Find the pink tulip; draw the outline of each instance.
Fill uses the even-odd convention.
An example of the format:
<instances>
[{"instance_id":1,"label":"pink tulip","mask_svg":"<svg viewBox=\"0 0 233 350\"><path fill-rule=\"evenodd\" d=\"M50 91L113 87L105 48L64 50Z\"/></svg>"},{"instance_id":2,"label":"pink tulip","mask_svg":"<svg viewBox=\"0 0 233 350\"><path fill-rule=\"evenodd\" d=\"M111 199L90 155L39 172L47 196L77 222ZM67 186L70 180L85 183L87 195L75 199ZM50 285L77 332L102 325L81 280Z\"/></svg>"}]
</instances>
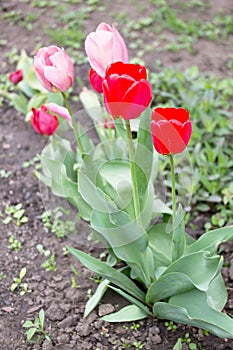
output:
<instances>
[{"instance_id":1,"label":"pink tulip","mask_svg":"<svg viewBox=\"0 0 233 350\"><path fill-rule=\"evenodd\" d=\"M91 66L96 72L100 76L104 78L106 69L111 63L119 61L126 63L128 62L128 53L126 45L123 39L115 27L109 25L105 23L100 23L95 32L91 32L87 37L85 41L85 48L88 59Z\"/></svg>"},{"instance_id":2,"label":"pink tulip","mask_svg":"<svg viewBox=\"0 0 233 350\"><path fill-rule=\"evenodd\" d=\"M55 92L60 91L65 92L73 85L74 79L74 67L70 57L67 54L64 49L56 46L50 46L48 47L44 47L39 49L36 54L34 58L34 68L37 76L42 85L49 91Z\"/></svg>"},{"instance_id":3,"label":"pink tulip","mask_svg":"<svg viewBox=\"0 0 233 350\"><path fill-rule=\"evenodd\" d=\"M46 106L42 105L40 109L38 109L32 108L31 123L36 132L42 135L49 135L47 136L53 135L59 124L58 119L56 116L51 114L47 112L48 108Z\"/></svg>"},{"instance_id":4,"label":"pink tulip","mask_svg":"<svg viewBox=\"0 0 233 350\"><path fill-rule=\"evenodd\" d=\"M67 109L67 108L61 106L55 103L51 103L53 102L47 104L47 106L49 111L58 115L69 121L71 120L71 117Z\"/></svg>"},{"instance_id":5,"label":"pink tulip","mask_svg":"<svg viewBox=\"0 0 233 350\"><path fill-rule=\"evenodd\" d=\"M23 73L21 69L18 70L9 74L9 78L12 83L16 85L17 84L21 81L23 80Z\"/></svg>"}]
</instances>

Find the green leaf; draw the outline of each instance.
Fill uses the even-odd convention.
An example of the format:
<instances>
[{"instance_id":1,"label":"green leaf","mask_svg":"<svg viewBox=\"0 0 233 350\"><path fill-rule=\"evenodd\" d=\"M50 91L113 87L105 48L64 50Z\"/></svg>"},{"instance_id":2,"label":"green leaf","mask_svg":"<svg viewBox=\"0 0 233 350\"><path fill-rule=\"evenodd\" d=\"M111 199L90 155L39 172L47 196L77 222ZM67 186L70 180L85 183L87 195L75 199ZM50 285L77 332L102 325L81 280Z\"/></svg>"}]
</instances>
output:
<instances>
[{"instance_id":1,"label":"green leaf","mask_svg":"<svg viewBox=\"0 0 233 350\"><path fill-rule=\"evenodd\" d=\"M206 293L207 297L208 303L212 308L218 311L222 310L227 301L227 292L222 275L219 273L211 282L208 289Z\"/></svg>"},{"instance_id":2,"label":"green leaf","mask_svg":"<svg viewBox=\"0 0 233 350\"><path fill-rule=\"evenodd\" d=\"M172 235L172 261L176 260L183 255L186 245L185 227L184 220L184 212L181 205L179 205L178 209L175 216L174 231Z\"/></svg>"},{"instance_id":3,"label":"green leaf","mask_svg":"<svg viewBox=\"0 0 233 350\"><path fill-rule=\"evenodd\" d=\"M147 303L155 303L156 301L165 299L174 295L188 291L196 287L193 284L191 279L185 274L178 272L174 272L163 275L161 275L156 281L152 283L147 293L146 298Z\"/></svg>"},{"instance_id":4,"label":"green leaf","mask_svg":"<svg viewBox=\"0 0 233 350\"><path fill-rule=\"evenodd\" d=\"M27 109L27 113L30 112L33 107L35 108L39 108L42 105L47 102L47 94L43 93L35 93L28 102Z\"/></svg>"},{"instance_id":5,"label":"green leaf","mask_svg":"<svg viewBox=\"0 0 233 350\"><path fill-rule=\"evenodd\" d=\"M207 330L221 338L233 338L233 319L225 314L215 310L208 305L207 297L205 293L197 290L193 290L188 292L177 295L169 300L169 303L159 302L154 304L153 311L156 317L163 319L169 319L175 322L180 323L188 324L193 326Z\"/></svg>"},{"instance_id":6,"label":"green leaf","mask_svg":"<svg viewBox=\"0 0 233 350\"><path fill-rule=\"evenodd\" d=\"M174 346L172 350L182 350L182 342L181 338L179 338Z\"/></svg>"},{"instance_id":7,"label":"green leaf","mask_svg":"<svg viewBox=\"0 0 233 350\"><path fill-rule=\"evenodd\" d=\"M148 315L147 313L146 313L140 308L135 305L130 305L123 308L119 311L118 312L107 315L101 318L103 321L112 322L129 322L143 319L149 316Z\"/></svg>"},{"instance_id":8,"label":"green leaf","mask_svg":"<svg viewBox=\"0 0 233 350\"><path fill-rule=\"evenodd\" d=\"M142 301L146 300L145 299L145 295L137 286L134 282L125 275L117 270L111 267L104 262L100 261L97 259L81 251L71 247L66 248L86 267L92 271L107 279L111 282L123 289L134 296L136 298Z\"/></svg>"},{"instance_id":9,"label":"green leaf","mask_svg":"<svg viewBox=\"0 0 233 350\"><path fill-rule=\"evenodd\" d=\"M98 286L95 292L92 296L87 302L85 308L84 317L87 317L94 309L98 304L107 290L109 286L110 282L108 281L110 280L104 279Z\"/></svg>"},{"instance_id":10,"label":"green leaf","mask_svg":"<svg viewBox=\"0 0 233 350\"><path fill-rule=\"evenodd\" d=\"M122 118L119 118L114 121L114 125L115 125L118 136L119 139L119 137L122 138L124 140L128 141L127 132L125 127L124 122Z\"/></svg>"},{"instance_id":11,"label":"green leaf","mask_svg":"<svg viewBox=\"0 0 233 350\"><path fill-rule=\"evenodd\" d=\"M98 96L96 93L86 88L84 88L82 92L81 92L79 96L82 103L86 111L90 117L94 122L103 123L104 119L104 115L103 110L101 107Z\"/></svg>"},{"instance_id":12,"label":"green leaf","mask_svg":"<svg viewBox=\"0 0 233 350\"><path fill-rule=\"evenodd\" d=\"M30 329L25 332L25 333L27 336L27 341L30 341L35 334L38 330L37 328L30 328Z\"/></svg>"},{"instance_id":13,"label":"green leaf","mask_svg":"<svg viewBox=\"0 0 233 350\"><path fill-rule=\"evenodd\" d=\"M138 186L138 192L140 197L143 196L147 188L151 175L153 164L153 147L150 127L151 119L151 112L148 108L148 110L144 111L140 117L140 123L138 132L137 137L137 146L135 154L136 175Z\"/></svg>"},{"instance_id":14,"label":"green leaf","mask_svg":"<svg viewBox=\"0 0 233 350\"><path fill-rule=\"evenodd\" d=\"M23 94L19 93L20 94L12 93L8 95L15 109L21 113L25 115L27 114L27 103L28 103L26 98Z\"/></svg>"},{"instance_id":15,"label":"green leaf","mask_svg":"<svg viewBox=\"0 0 233 350\"><path fill-rule=\"evenodd\" d=\"M149 310L147 306L146 306L137 299L127 293L126 293L122 290L118 288L116 288L110 285L109 288L110 288L116 292L129 301L144 311L148 316L153 314L149 311Z\"/></svg>"},{"instance_id":16,"label":"green leaf","mask_svg":"<svg viewBox=\"0 0 233 350\"><path fill-rule=\"evenodd\" d=\"M39 313L40 327L42 330L44 327L45 314L43 309L41 309Z\"/></svg>"},{"instance_id":17,"label":"green leaf","mask_svg":"<svg viewBox=\"0 0 233 350\"><path fill-rule=\"evenodd\" d=\"M22 326L23 327L28 328L33 326L34 325L32 321L28 320L27 321L26 320Z\"/></svg>"},{"instance_id":18,"label":"green leaf","mask_svg":"<svg viewBox=\"0 0 233 350\"><path fill-rule=\"evenodd\" d=\"M211 252L212 254L216 253L219 244L224 243L233 238L233 226L226 226L226 227L213 230L209 231L201 236L199 239L192 244L187 247L185 253L186 254L194 252L197 252L201 250L205 250Z\"/></svg>"},{"instance_id":19,"label":"green leaf","mask_svg":"<svg viewBox=\"0 0 233 350\"><path fill-rule=\"evenodd\" d=\"M172 238L171 234L167 232L167 224L163 223L154 225L148 231L149 240L149 244L153 250L155 269L156 269L162 266L169 266L171 263L171 238Z\"/></svg>"},{"instance_id":20,"label":"green leaf","mask_svg":"<svg viewBox=\"0 0 233 350\"><path fill-rule=\"evenodd\" d=\"M26 268L25 267L21 269L19 276L21 280L25 277L26 273Z\"/></svg>"}]
</instances>

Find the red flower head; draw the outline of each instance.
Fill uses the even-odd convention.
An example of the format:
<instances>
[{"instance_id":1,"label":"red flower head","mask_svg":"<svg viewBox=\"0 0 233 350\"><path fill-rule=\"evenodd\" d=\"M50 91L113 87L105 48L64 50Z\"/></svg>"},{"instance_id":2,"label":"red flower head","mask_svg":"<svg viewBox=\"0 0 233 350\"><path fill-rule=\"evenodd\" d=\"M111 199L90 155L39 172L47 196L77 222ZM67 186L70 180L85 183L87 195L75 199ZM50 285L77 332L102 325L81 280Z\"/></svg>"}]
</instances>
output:
<instances>
[{"instance_id":1,"label":"red flower head","mask_svg":"<svg viewBox=\"0 0 233 350\"><path fill-rule=\"evenodd\" d=\"M113 118L122 117L126 120L137 118L150 104L152 97L152 91L150 83L147 80L147 75L145 67L138 64L132 64L120 62L116 62L111 64L107 69L105 79L103 82L103 89L105 106L107 110L112 116Z\"/></svg>"},{"instance_id":2,"label":"red flower head","mask_svg":"<svg viewBox=\"0 0 233 350\"><path fill-rule=\"evenodd\" d=\"M167 108L155 108L152 113L152 119L151 126L152 138L154 146L157 152L163 155L181 153L186 147L188 143L191 136L192 130L192 125L189 119L189 114L187 110L183 108L174 108L171 107Z\"/></svg>"},{"instance_id":3,"label":"red flower head","mask_svg":"<svg viewBox=\"0 0 233 350\"><path fill-rule=\"evenodd\" d=\"M92 87L96 92L101 93L103 92L102 85L104 78L103 78L99 75L97 73L94 69L90 68L90 69L89 75L90 83Z\"/></svg>"},{"instance_id":4,"label":"red flower head","mask_svg":"<svg viewBox=\"0 0 233 350\"><path fill-rule=\"evenodd\" d=\"M49 135L47 136L53 135L59 124L58 119L57 117L47 112L48 108L46 106L42 105L40 109L38 109L32 108L31 123L36 132L42 135Z\"/></svg>"},{"instance_id":5,"label":"red flower head","mask_svg":"<svg viewBox=\"0 0 233 350\"><path fill-rule=\"evenodd\" d=\"M22 69L21 71L20 69L16 71L9 74L9 78L12 83L16 85L17 84L21 81L23 80L23 74Z\"/></svg>"}]
</instances>

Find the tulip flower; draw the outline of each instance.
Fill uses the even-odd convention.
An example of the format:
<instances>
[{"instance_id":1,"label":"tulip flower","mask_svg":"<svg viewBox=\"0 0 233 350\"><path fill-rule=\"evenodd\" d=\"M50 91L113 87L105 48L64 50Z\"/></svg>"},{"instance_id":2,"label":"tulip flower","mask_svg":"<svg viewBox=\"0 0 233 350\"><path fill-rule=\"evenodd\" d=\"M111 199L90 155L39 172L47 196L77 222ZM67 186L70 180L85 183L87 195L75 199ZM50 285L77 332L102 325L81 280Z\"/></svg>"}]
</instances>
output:
<instances>
[{"instance_id":1,"label":"tulip flower","mask_svg":"<svg viewBox=\"0 0 233 350\"><path fill-rule=\"evenodd\" d=\"M126 45L123 39L115 27L109 25L105 23L100 23L95 32L90 33L87 37L85 41L85 48L88 59L91 66L97 74L104 78L106 69L111 63L119 61L126 63L128 62L128 53Z\"/></svg>"},{"instance_id":2,"label":"tulip flower","mask_svg":"<svg viewBox=\"0 0 233 350\"><path fill-rule=\"evenodd\" d=\"M47 106L43 105L42 105L40 109L38 109L32 108L31 123L36 132L42 135L49 135L47 136L53 135L59 124L58 119L56 116L51 114L47 112L48 108Z\"/></svg>"},{"instance_id":3,"label":"tulip flower","mask_svg":"<svg viewBox=\"0 0 233 350\"><path fill-rule=\"evenodd\" d=\"M62 117L68 121L71 121L71 117L67 108L61 106L55 103L50 102L50 103L47 104L48 109L49 111L58 115Z\"/></svg>"},{"instance_id":4,"label":"tulip flower","mask_svg":"<svg viewBox=\"0 0 233 350\"><path fill-rule=\"evenodd\" d=\"M65 92L73 85L74 79L74 67L70 57L67 54L64 49L56 46L51 46L47 47L43 47L38 50L34 59L34 68L37 76L42 85L49 91L56 92L60 91Z\"/></svg>"},{"instance_id":5,"label":"tulip flower","mask_svg":"<svg viewBox=\"0 0 233 350\"><path fill-rule=\"evenodd\" d=\"M150 104L152 97L152 89L150 84L147 80L147 75L145 67L138 64L128 64L120 62L117 62L110 65L106 71L106 76L103 85L104 100L105 106L109 114L111 114L113 118L122 117L126 120L137 118Z\"/></svg>"},{"instance_id":6,"label":"tulip flower","mask_svg":"<svg viewBox=\"0 0 233 350\"><path fill-rule=\"evenodd\" d=\"M152 138L154 146L157 152L163 155L171 154L175 154L183 152L187 145L191 136L192 130L192 125L189 119L189 114L187 110L183 108L172 108L155 108L152 113L152 119L151 126Z\"/></svg>"},{"instance_id":7,"label":"tulip flower","mask_svg":"<svg viewBox=\"0 0 233 350\"><path fill-rule=\"evenodd\" d=\"M101 93L103 92L102 85L104 78L103 78L95 72L93 68L91 68L89 73L89 77L90 81L92 87L96 92Z\"/></svg>"},{"instance_id":8,"label":"tulip flower","mask_svg":"<svg viewBox=\"0 0 233 350\"><path fill-rule=\"evenodd\" d=\"M12 72L9 74L9 78L12 83L16 85L17 84L21 81L23 80L23 73L21 69L18 70L14 72Z\"/></svg>"}]
</instances>

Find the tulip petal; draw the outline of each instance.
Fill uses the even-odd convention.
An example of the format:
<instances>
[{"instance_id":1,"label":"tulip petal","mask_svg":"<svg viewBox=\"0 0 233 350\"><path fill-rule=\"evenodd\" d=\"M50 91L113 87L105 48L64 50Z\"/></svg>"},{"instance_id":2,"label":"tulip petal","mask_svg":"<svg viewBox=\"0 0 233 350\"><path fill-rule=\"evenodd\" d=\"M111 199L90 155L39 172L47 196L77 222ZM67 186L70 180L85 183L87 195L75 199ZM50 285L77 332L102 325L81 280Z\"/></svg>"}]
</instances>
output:
<instances>
[{"instance_id":1,"label":"tulip petal","mask_svg":"<svg viewBox=\"0 0 233 350\"><path fill-rule=\"evenodd\" d=\"M47 66L44 68L44 72L45 78L51 82L51 84L63 92L67 91L70 87L72 84L71 78L70 78L64 70L51 66Z\"/></svg>"},{"instance_id":2,"label":"tulip petal","mask_svg":"<svg viewBox=\"0 0 233 350\"><path fill-rule=\"evenodd\" d=\"M49 111L58 115L69 121L71 120L71 117L67 109L67 108L64 107L52 102L49 102L47 106Z\"/></svg>"},{"instance_id":3,"label":"tulip petal","mask_svg":"<svg viewBox=\"0 0 233 350\"><path fill-rule=\"evenodd\" d=\"M181 122L182 123L187 122L185 121L189 120L189 114L187 110L183 108L168 107L162 108L159 107L154 109L152 119L156 121L160 121L162 119L169 120L173 119Z\"/></svg>"},{"instance_id":4,"label":"tulip petal","mask_svg":"<svg viewBox=\"0 0 233 350\"><path fill-rule=\"evenodd\" d=\"M64 51L56 52L54 55L50 56L50 59L54 67L58 68L65 71L70 77L72 79L72 83L73 83L74 75L74 68L70 58L69 57Z\"/></svg>"}]
</instances>

